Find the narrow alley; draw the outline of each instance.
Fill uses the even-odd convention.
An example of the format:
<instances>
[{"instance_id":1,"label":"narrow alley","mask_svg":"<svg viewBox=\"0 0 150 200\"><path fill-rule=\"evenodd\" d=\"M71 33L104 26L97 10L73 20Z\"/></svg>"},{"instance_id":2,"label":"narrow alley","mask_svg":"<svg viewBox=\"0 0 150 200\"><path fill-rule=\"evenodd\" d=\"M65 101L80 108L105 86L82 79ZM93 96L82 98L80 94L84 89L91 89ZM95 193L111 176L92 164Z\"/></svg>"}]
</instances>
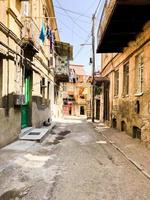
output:
<instances>
[{"instance_id":1,"label":"narrow alley","mask_svg":"<svg viewBox=\"0 0 150 200\"><path fill-rule=\"evenodd\" d=\"M150 0L90 0L86 1L76 0L0 0L0 133L0 200L150 200Z\"/></svg>"},{"instance_id":2,"label":"narrow alley","mask_svg":"<svg viewBox=\"0 0 150 200\"><path fill-rule=\"evenodd\" d=\"M57 122L55 127L45 140L41 143L30 141L25 141L19 140L5 147L0 150L0 200L18 199L29 200L93 200L148 200L150 197L150 181L118 151L109 143L105 139L101 134L95 131L93 125L84 118L70 117Z\"/></svg>"}]
</instances>

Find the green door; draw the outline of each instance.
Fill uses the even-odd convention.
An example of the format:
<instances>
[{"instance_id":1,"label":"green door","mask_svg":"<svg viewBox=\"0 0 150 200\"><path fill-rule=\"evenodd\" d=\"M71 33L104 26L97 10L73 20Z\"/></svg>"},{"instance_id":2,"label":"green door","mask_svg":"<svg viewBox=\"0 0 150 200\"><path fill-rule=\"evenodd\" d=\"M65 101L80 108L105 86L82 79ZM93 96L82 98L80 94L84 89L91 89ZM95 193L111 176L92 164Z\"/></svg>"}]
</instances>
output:
<instances>
[{"instance_id":1,"label":"green door","mask_svg":"<svg viewBox=\"0 0 150 200\"><path fill-rule=\"evenodd\" d=\"M26 104L22 105L21 112L21 128L25 128L28 127L29 123L29 114L30 98L30 76L27 76L25 79L25 103Z\"/></svg>"}]
</instances>

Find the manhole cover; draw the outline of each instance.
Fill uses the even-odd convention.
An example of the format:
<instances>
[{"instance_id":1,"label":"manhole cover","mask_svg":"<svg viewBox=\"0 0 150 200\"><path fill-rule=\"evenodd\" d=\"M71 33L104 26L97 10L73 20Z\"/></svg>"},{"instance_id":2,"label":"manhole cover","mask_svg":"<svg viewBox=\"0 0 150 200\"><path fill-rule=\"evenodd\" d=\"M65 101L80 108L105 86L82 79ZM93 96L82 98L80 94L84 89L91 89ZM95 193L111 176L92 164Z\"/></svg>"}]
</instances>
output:
<instances>
[{"instance_id":1,"label":"manhole cover","mask_svg":"<svg viewBox=\"0 0 150 200\"><path fill-rule=\"evenodd\" d=\"M27 135L40 135L40 132L31 132Z\"/></svg>"}]
</instances>

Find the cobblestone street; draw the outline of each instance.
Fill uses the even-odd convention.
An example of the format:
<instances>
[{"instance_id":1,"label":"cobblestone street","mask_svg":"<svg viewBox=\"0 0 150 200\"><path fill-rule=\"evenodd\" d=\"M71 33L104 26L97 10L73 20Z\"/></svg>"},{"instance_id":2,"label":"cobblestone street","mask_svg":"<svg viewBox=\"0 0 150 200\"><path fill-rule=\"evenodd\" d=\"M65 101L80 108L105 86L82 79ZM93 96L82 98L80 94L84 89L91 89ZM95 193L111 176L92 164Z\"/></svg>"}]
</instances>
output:
<instances>
[{"instance_id":1,"label":"cobblestone street","mask_svg":"<svg viewBox=\"0 0 150 200\"><path fill-rule=\"evenodd\" d=\"M38 143L30 141L17 141L0 150L0 199L3 200L15 199L32 200L101 200L146 200L150 199L150 180L145 176L115 148L102 135L95 131L93 125L84 119L78 118L69 118L57 122L53 131L42 143ZM99 124L99 130L103 131L104 127Z\"/></svg>"}]
</instances>

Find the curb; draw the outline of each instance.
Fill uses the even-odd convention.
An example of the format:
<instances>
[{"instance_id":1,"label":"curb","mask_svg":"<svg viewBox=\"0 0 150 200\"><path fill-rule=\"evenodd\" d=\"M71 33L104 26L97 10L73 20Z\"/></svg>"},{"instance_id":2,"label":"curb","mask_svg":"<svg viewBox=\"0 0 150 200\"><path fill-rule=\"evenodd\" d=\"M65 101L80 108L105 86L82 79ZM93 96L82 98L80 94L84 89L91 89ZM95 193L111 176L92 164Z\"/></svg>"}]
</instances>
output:
<instances>
[{"instance_id":1,"label":"curb","mask_svg":"<svg viewBox=\"0 0 150 200\"><path fill-rule=\"evenodd\" d=\"M102 132L98 131L95 129L98 133L99 133L105 138L108 143L109 143L123 155L126 159L140 171L144 176L150 180L150 174L147 172L146 171L144 168L135 161L128 156L122 149L119 149L121 148L117 146L114 142L110 141L108 137L105 136Z\"/></svg>"}]
</instances>

